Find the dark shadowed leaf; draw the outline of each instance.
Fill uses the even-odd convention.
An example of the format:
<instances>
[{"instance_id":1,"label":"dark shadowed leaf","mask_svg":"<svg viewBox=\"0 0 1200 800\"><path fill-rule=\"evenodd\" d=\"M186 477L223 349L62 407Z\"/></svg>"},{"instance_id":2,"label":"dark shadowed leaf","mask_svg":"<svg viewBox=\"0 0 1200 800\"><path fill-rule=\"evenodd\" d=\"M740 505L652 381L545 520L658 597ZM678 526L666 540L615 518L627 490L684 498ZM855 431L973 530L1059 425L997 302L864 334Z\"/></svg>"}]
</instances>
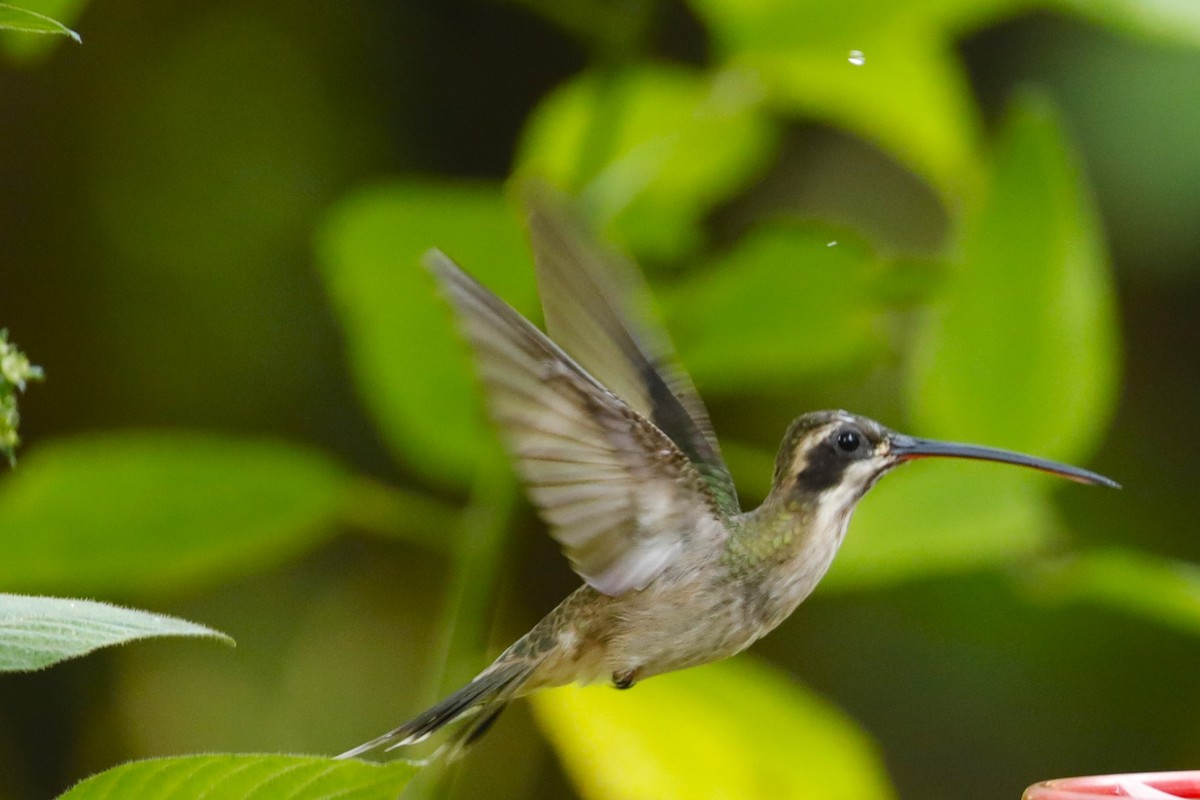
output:
<instances>
[{"instance_id":1,"label":"dark shadowed leaf","mask_svg":"<svg viewBox=\"0 0 1200 800\"><path fill-rule=\"evenodd\" d=\"M115 767L83 781L61 796L61 800L130 800L148 798L156 800L198 800L214 798L238 798L242 800L395 800L416 769L407 763L374 764L355 760L340 761L308 756L218 754L177 757L134 762Z\"/></svg>"},{"instance_id":2,"label":"dark shadowed leaf","mask_svg":"<svg viewBox=\"0 0 1200 800\"><path fill-rule=\"evenodd\" d=\"M1200 634L1200 565L1134 551L1116 548L1084 552L1023 575L1025 585L1040 599L1055 602L1072 602L1104 607L1146 619L1194 635Z\"/></svg>"},{"instance_id":3,"label":"dark shadowed leaf","mask_svg":"<svg viewBox=\"0 0 1200 800\"><path fill-rule=\"evenodd\" d=\"M86 600L0 594L0 672L37 670L68 659L84 655L99 648L151 637L179 636L216 638L232 645L233 641L220 632L178 618Z\"/></svg>"}]
</instances>

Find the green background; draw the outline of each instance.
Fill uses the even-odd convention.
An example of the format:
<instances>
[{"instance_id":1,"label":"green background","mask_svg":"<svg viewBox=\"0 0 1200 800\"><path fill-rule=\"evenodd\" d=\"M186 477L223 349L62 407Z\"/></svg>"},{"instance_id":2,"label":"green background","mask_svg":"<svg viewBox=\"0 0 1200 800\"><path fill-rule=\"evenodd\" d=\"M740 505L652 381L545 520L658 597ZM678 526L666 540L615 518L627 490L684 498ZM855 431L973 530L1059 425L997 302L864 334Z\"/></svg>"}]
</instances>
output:
<instances>
[{"instance_id":1,"label":"green background","mask_svg":"<svg viewBox=\"0 0 1200 800\"><path fill-rule=\"evenodd\" d=\"M714 777L688 784L689 760L747 780L735 796L866 796L1015 799L1032 781L1065 775L1200 767L1200 537L1196 536L1200 386L1200 13L1189 2L961 0L819 2L463 0L212 3L31 3L80 31L84 41L4 33L0 74L0 324L48 377L21 397L23 445L17 470L0 474L0 591L98 598L185 617L233 636L237 650L187 640L141 642L36 673L0 676L0 799L44 798L128 758L207 752L338 752L397 723L473 672L578 584L503 467L446 312L415 258L438 245L525 313L537 313L529 254L502 183L515 173L542 175L580 195L595 224L645 265L662 315L710 410L747 508L763 496L779 434L800 411L843 406L917 435L965 439L1082 463L1124 483L1115 493L975 464L921 462L884 481L861 505L842 557L821 590L754 652L792 680L751 663L625 692L608 720L607 699L518 704L446 783L413 788L458 797L626 797L580 761L567 707L594 718L614 770L649 775L659 797L712 797ZM856 755L799 758L808 730ZM746 723L702 725L683 711L712 701L711 721L743 708ZM886 780L859 763L859 746L882 757ZM708 742L670 753L675 729ZM612 743L645 742L630 756Z\"/></svg>"}]
</instances>

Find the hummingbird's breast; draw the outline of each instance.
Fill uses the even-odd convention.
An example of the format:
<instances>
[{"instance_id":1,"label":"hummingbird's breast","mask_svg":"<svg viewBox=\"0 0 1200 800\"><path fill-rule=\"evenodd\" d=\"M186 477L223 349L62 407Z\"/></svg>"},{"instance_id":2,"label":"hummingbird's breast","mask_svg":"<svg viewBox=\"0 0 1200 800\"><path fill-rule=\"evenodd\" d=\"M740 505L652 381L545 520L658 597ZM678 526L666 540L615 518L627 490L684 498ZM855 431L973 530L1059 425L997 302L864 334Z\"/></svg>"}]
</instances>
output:
<instances>
[{"instance_id":1,"label":"hummingbird's breast","mask_svg":"<svg viewBox=\"0 0 1200 800\"><path fill-rule=\"evenodd\" d=\"M734 656L781 623L809 595L827 571L843 539L851 508L838 505L794 507L762 513L751 512L732 524L726 549L695 553L669 566L643 589L610 596L586 585L577 590L515 646L536 654L540 661L535 681L530 687L613 680L622 683Z\"/></svg>"},{"instance_id":2,"label":"hummingbird's breast","mask_svg":"<svg viewBox=\"0 0 1200 800\"><path fill-rule=\"evenodd\" d=\"M581 587L528 634L543 643L547 655L538 670L537 683L542 686L620 680L619 675L635 680L728 657L746 648L761 634L755 622L756 612L745 592L715 557L711 563L669 568L645 588L612 597L587 586Z\"/></svg>"}]
</instances>

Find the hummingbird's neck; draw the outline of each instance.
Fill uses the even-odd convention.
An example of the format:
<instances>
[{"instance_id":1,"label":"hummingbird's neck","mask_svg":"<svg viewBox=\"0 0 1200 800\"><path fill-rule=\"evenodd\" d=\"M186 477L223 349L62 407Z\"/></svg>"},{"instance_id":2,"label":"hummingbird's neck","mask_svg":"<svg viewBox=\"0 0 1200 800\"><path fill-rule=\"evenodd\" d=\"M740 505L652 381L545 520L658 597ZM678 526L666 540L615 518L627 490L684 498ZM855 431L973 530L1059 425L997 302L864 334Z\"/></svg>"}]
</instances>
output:
<instances>
[{"instance_id":1,"label":"hummingbird's neck","mask_svg":"<svg viewBox=\"0 0 1200 800\"><path fill-rule=\"evenodd\" d=\"M755 594L755 605L760 608L764 626L773 627L789 615L813 590L828 570L844 538L855 502L838 502L843 498L820 495L799 499L777 496L774 492L760 507L742 516L727 543L724 560L731 572L743 580L745 586Z\"/></svg>"}]
</instances>

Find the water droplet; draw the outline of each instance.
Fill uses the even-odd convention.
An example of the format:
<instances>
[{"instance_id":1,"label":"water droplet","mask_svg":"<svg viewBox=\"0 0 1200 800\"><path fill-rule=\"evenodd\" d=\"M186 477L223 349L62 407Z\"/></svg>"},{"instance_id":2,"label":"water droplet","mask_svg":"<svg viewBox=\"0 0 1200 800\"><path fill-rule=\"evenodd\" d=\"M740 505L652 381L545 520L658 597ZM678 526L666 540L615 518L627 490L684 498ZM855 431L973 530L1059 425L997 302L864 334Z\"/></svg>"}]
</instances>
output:
<instances>
[{"instance_id":1,"label":"water droplet","mask_svg":"<svg viewBox=\"0 0 1200 800\"><path fill-rule=\"evenodd\" d=\"M865 56L863 52L859 50L851 50L848 59L849 63L856 66L861 66L865 64Z\"/></svg>"},{"instance_id":2,"label":"water droplet","mask_svg":"<svg viewBox=\"0 0 1200 800\"><path fill-rule=\"evenodd\" d=\"M835 240L833 240L827 243L827 247L832 247L837 245L839 243Z\"/></svg>"}]
</instances>

